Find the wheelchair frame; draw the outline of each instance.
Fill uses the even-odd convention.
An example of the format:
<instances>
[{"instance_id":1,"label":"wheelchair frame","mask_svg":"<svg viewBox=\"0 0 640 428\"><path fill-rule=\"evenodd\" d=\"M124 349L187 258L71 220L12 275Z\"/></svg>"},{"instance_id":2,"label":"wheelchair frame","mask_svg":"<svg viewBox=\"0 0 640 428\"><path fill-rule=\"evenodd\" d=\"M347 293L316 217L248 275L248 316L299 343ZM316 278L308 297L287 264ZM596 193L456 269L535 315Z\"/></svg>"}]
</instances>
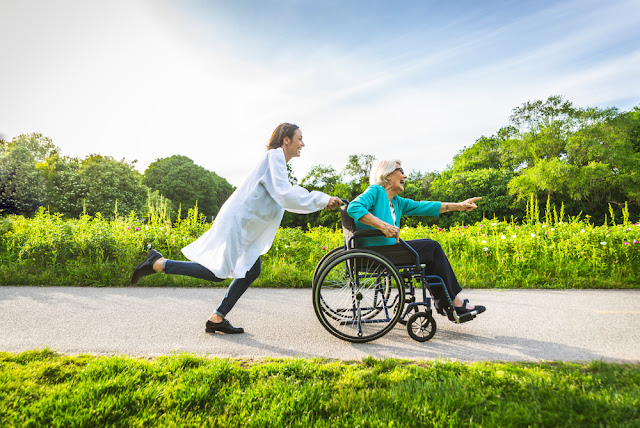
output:
<instances>
[{"instance_id":1,"label":"wheelchair frame","mask_svg":"<svg viewBox=\"0 0 640 428\"><path fill-rule=\"evenodd\" d=\"M343 200L344 204L341 208L341 220L345 242L343 246L335 248L323 256L316 266L313 274L312 289L314 311L322 326L336 337L351 342L363 343L382 337L398 323L405 324L409 335L415 340L422 342L430 340L435 334L437 326L431 310L432 289L440 288L446 298L447 307L437 309L441 315L447 315L452 322L461 323L475 318L475 313L471 312L459 317L455 310L452 300L441 277L433 275L426 275L424 265L420 264L417 252L402 239L396 245L357 247L357 239L384 235L380 230L356 230L354 220L345 212L349 201ZM422 301L417 301L415 281L420 283Z\"/></svg>"}]
</instances>

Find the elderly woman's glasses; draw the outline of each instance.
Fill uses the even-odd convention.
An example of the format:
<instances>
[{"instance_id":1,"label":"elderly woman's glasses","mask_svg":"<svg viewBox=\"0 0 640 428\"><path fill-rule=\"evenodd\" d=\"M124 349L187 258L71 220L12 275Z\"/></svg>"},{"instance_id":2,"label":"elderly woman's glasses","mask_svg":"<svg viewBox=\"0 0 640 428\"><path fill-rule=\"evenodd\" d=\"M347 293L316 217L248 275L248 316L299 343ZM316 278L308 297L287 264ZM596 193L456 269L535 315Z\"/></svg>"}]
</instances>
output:
<instances>
[{"instance_id":1,"label":"elderly woman's glasses","mask_svg":"<svg viewBox=\"0 0 640 428\"><path fill-rule=\"evenodd\" d=\"M404 171L403 168L397 168L393 171L395 172L396 171L400 171L402 175L404 175Z\"/></svg>"}]
</instances>

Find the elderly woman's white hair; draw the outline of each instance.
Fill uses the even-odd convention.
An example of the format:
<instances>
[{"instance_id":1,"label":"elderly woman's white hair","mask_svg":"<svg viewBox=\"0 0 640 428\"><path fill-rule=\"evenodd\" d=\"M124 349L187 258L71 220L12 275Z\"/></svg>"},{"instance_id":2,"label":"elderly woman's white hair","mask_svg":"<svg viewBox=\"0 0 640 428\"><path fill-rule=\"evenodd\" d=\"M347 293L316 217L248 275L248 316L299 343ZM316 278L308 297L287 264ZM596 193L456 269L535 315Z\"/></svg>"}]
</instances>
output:
<instances>
[{"instance_id":1,"label":"elderly woman's white hair","mask_svg":"<svg viewBox=\"0 0 640 428\"><path fill-rule=\"evenodd\" d=\"M397 168L401 166L401 160L380 160L375 162L370 172L370 177L369 175L371 185L376 184L380 185L383 187L388 184L388 176L394 172Z\"/></svg>"}]
</instances>

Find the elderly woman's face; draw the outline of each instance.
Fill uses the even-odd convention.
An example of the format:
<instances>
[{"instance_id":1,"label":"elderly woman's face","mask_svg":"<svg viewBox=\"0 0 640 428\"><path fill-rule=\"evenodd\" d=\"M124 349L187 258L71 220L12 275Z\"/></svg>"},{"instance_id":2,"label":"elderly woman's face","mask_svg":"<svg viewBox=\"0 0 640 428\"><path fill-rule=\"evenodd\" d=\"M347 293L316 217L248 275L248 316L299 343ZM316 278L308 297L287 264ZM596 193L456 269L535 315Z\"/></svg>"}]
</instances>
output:
<instances>
[{"instance_id":1,"label":"elderly woman's face","mask_svg":"<svg viewBox=\"0 0 640 428\"><path fill-rule=\"evenodd\" d=\"M396 170L387 176L388 182L384 189L390 190L396 193L401 193L404 189L404 185L407 178L403 170L400 165L396 164Z\"/></svg>"}]
</instances>

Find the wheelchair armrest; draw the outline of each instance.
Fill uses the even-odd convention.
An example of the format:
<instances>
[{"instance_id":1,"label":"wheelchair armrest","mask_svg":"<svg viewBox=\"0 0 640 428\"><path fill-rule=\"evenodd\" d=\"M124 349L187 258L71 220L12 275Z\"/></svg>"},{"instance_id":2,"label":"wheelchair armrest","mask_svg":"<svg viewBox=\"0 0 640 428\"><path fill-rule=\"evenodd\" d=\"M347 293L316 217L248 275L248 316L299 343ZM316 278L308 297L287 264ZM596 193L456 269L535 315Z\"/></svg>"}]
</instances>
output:
<instances>
[{"instance_id":1,"label":"wheelchair armrest","mask_svg":"<svg viewBox=\"0 0 640 428\"><path fill-rule=\"evenodd\" d=\"M353 233L353 236L357 238L366 237L384 236L383 232L379 230L375 229L369 229L365 230L358 230Z\"/></svg>"}]
</instances>

